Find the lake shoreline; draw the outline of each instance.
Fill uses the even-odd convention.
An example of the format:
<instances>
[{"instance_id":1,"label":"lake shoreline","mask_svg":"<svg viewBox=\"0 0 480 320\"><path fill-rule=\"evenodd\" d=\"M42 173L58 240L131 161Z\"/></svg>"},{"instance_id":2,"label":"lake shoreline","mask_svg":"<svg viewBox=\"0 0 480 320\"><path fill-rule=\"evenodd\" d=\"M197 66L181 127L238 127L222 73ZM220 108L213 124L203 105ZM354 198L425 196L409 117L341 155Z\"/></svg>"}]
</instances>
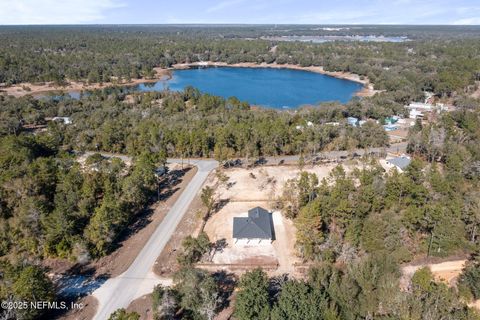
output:
<instances>
[{"instance_id":1,"label":"lake shoreline","mask_svg":"<svg viewBox=\"0 0 480 320\"><path fill-rule=\"evenodd\" d=\"M324 70L322 66L313 66L303 67L299 65L289 64L278 64L274 63L270 64L263 63L259 64L250 62L244 63L229 64L224 62L216 62L208 61L206 62L200 62L176 64L169 68L164 68L158 67L154 68L156 75L152 78L141 78L126 82L111 82L87 84L88 83L77 81L70 81L67 85L63 86L54 85L52 82L48 82L40 84L28 83L22 83L7 87L0 87L0 94L4 94L11 95L17 98L28 95L36 95L45 94L51 92L78 92L88 90L102 89L115 86L123 86L127 87L147 83L154 83L159 81L171 79L173 71L193 68L206 67L224 67L247 68L262 68L287 69L314 72L340 79L347 80L359 83L363 85L362 89L356 92L354 96L361 97L370 97L381 91L374 89L372 84L367 77L361 78L359 75L347 72L333 72Z\"/></svg>"},{"instance_id":2,"label":"lake shoreline","mask_svg":"<svg viewBox=\"0 0 480 320\"><path fill-rule=\"evenodd\" d=\"M355 93L355 96L362 97L370 97L381 91L375 90L372 84L367 77L362 78L356 74L348 72L335 72L327 71L321 66L311 66L305 67L293 64L278 64L274 63L270 64L264 63L259 64L250 62L231 64L223 62L216 62L208 61L206 62L199 62L175 64L171 68L162 70L179 70L202 67L225 67L248 68L262 68L287 69L305 71L313 72L329 76L340 79L347 80L359 83L363 85L362 89Z\"/></svg>"}]
</instances>

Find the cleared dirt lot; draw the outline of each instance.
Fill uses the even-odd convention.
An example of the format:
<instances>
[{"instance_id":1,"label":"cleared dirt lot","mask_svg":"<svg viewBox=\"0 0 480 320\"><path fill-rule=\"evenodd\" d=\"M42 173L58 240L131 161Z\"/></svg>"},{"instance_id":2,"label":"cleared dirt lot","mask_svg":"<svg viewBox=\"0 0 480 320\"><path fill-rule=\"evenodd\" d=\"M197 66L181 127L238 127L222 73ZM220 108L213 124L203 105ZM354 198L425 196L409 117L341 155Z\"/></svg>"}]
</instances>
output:
<instances>
[{"instance_id":1,"label":"cleared dirt lot","mask_svg":"<svg viewBox=\"0 0 480 320\"><path fill-rule=\"evenodd\" d=\"M227 183L217 188L217 198L223 200L225 204L207 221L204 229L212 242L225 240L225 247L214 254L211 261L214 265L235 272L240 272L242 266L248 266L253 267L258 266L267 267L271 275L287 274L296 275L297 271L295 265L300 262L295 253L296 232L293 222L283 217L279 211L273 210L275 201L281 196L286 181L299 176L300 170L297 166L265 166L250 169L236 168L224 170L225 175L229 178ZM259 206L271 211L275 234L275 240L270 244L258 244L252 243L244 245L235 244L232 237L234 217L246 217L248 210ZM327 177L336 164L329 164L319 166L305 166L303 170L317 175L320 180ZM352 171L353 166L344 165L346 172Z\"/></svg>"},{"instance_id":2,"label":"cleared dirt lot","mask_svg":"<svg viewBox=\"0 0 480 320\"><path fill-rule=\"evenodd\" d=\"M246 217L248 210L257 206L270 210L267 202L229 202L217 213L210 218L205 227L205 231L209 236L212 242L222 240L226 240L226 247L220 251L216 252L213 257L212 262L217 265L253 265L264 266L279 265L273 274L294 273L293 265L297 260L294 249L295 239L295 232L293 224L282 216L279 211L273 211L272 216L276 239L271 243L258 244L254 243L243 245L235 244L232 237L233 223L233 217Z\"/></svg>"},{"instance_id":3,"label":"cleared dirt lot","mask_svg":"<svg viewBox=\"0 0 480 320\"><path fill-rule=\"evenodd\" d=\"M300 169L296 166L266 166L249 169L239 168L230 169L224 171L229 178L230 187L220 187L218 190L219 197L223 199L228 199L231 201L271 201L280 196L283 191L283 187L286 181L295 177L300 173ZM304 171L316 173L320 181L324 178L328 176L329 173L337 164L328 164L319 166L305 166ZM349 167L347 166L344 168L349 172Z\"/></svg>"}]
</instances>

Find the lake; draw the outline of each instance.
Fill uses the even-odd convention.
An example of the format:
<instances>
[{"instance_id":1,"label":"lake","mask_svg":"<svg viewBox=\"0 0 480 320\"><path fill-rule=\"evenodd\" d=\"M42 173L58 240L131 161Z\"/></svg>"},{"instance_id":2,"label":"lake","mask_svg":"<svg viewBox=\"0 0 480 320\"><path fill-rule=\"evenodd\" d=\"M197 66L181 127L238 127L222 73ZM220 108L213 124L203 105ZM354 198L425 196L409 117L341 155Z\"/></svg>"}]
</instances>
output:
<instances>
[{"instance_id":1,"label":"lake","mask_svg":"<svg viewBox=\"0 0 480 320\"><path fill-rule=\"evenodd\" d=\"M242 101L246 101L253 105L278 109L292 109L304 105L315 105L322 102L337 101L344 103L348 102L356 93L363 88L362 84L353 81L341 79L313 72L300 70L268 68L205 67L180 70L175 70L171 79L125 87L128 91L137 92L161 91L167 89L175 91L180 91L189 86L197 88L202 92L226 98L234 96ZM64 99L57 93L34 95L38 98ZM81 95L77 90L65 93L73 99L79 99Z\"/></svg>"},{"instance_id":2,"label":"lake","mask_svg":"<svg viewBox=\"0 0 480 320\"><path fill-rule=\"evenodd\" d=\"M363 86L362 84L313 72L299 70L266 68L207 67L209 68L197 68L174 71L172 79L153 83L140 84L132 88L136 91L157 91L166 89L175 90L182 90L189 85L198 88L201 92L219 96L226 98L234 96L253 105L275 108L294 108L308 104L317 104L321 102L333 101L348 102Z\"/></svg>"}]
</instances>

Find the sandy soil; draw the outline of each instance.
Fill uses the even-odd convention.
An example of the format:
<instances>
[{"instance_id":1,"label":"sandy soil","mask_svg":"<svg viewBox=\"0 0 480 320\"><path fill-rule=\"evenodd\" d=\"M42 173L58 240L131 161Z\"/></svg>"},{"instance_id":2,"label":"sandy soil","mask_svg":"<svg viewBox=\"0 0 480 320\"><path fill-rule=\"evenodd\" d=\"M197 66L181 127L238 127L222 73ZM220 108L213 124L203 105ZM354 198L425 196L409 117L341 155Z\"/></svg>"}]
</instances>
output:
<instances>
[{"instance_id":1,"label":"sandy soil","mask_svg":"<svg viewBox=\"0 0 480 320\"><path fill-rule=\"evenodd\" d=\"M471 97L478 99L480 98L480 81L477 81L476 84L478 87L471 95Z\"/></svg>"},{"instance_id":2,"label":"sandy soil","mask_svg":"<svg viewBox=\"0 0 480 320\"><path fill-rule=\"evenodd\" d=\"M294 178L301 172L297 166L266 166L249 169L235 168L224 170L229 179L226 185L220 185L217 189L217 197L227 203L210 218L205 227L205 231L209 236L212 242L225 239L228 246L221 252L217 252L213 257L212 262L219 265L244 265L248 264L269 265L276 263L279 267L273 272L269 272L273 275L288 273L293 275L297 274L296 264L300 262L295 253L295 228L291 220L283 218L279 211L274 211L272 215L276 237L275 241L271 244L253 245L244 245L234 244L232 236L233 217L246 216L248 210L256 206L260 206L269 210L273 209L274 202L282 194L285 181ZM307 166L303 170L316 174L320 180L327 177L336 164L317 166ZM346 166L346 171L351 171L353 166ZM240 274L232 266L230 270Z\"/></svg>"},{"instance_id":3,"label":"sandy soil","mask_svg":"<svg viewBox=\"0 0 480 320\"><path fill-rule=\"evenodd\" d=\"M444 282L450 286L455 286L458 278L466 264L467 260L463 259L455 260L436 263L431 264L409 265L402 268L403 275L401 279L401 288L404 290L408 288L409 284L414 273L419 269L426 266L430 268L435 278L435 280ZM468 304L469 306L480 310L480 299Z\"/></svg>"},{"instance_id":4,"label":"sandy soil","mask_svg":"<svg viewBox=\"0 0 480 320\"><path fill-rule=\"evenodd\" d=\"M282 194L284 185L287 180L295 178L300 172L298 166L266 166L249 169L235 168L226 170L225 172L229 178L230 187L220 187L218 190L219 198L228 199L231 201L273 201ZM304 171L315 173L318 177L320 181L329 175L330 172L337 164L328 164L320 166L305 166ZM344 166L347 171L352 170L348 166Z\"/></svg>"},{"instance_id":5,"label":"sandy soil","mask_svg":"<svg viewBox=\"0 0 480 320\"><path fill-rule=\"evenodd\" d=\"M274 272L268 272L272 275L278 275L286 273L293 274L295 273L294 265L298 260L295 254L294 243L295 245L295 231L292 223L286 219L277 211L273 211L272 216L276 239L273 243L268 243L258 244L254 243L243 245L234 243L232 236L234 217L246 217L248 209L258 206L271 210L266 202L229 202L220 211L216 213L210 218L205 227L205 231L209 236L212 242L220 240L226 240L227 246L221 251L215 253L212 260L214 264L222 265L245 265L249 266L254 265L278 265L278 267ZM231 271L236 271L234 266L232 267Z\"/></svg>"},{"instance_id":6,"label":"sandy soil","mask_svg":"<svg viewBox=\"0 0 480 320\"><path fill-rule=\"evenodd\" d=\"M355 96L366 97L370 97L381 91L375 89L367 77L360 77L359 75L347 72L335 72L327 71L321 66L315 66L303 67L299 65L289 64L278 64L274 63L270 64L263 63L259 64L255 63L244 63L230 64L223 62L214 62L208 61L206 62L201 62L178 64L173 65L173 69L184 69L201 66L220 66L237 67L260 68L284 68L298 70L302 70L319 73L342 79L358 82L364 85L363 89L357 92Z\"/></svg>"},{"instance_id":7,"label":"sandy soil","mask_svg":"<svg viewBox=\"0 0 480 320\"><path fill-rule=\"evenodd\" d=\"M477 308L476 309L480 310L480 299L478 300L477 300L467 305L469 305L469 307Z\"/></svg>"},{"instance_id":8,"label":"sandy soil","mask_svg":"<svg viewBox=\"0 0 480 320\"><path fill-rule=\"evenodd\" d=\"M433 264L429 266L436 279L436 280L445 282L450 284L458 277L462 270L465 266L466 260L460 260L458 261L449 261L437 264Z\"/></svg>"},{"instance_id":9,"label":"sandy soil","mask_svg":"<svg viewBox=\"0 0 480 320\"><path fill-rule=\"evenodd\" d=\"M403 267L402 270L403 275L401 281L401 285L402 289L408 288L411 278L416 271L424 267L429 267L437 281L441 281L446 283L449 285L454 285L457 278L462 271L464 267L467 260L461 259L463 260L456 260L448 261L437 263L430 264L408 265Z\"/></svg>"},{"instance_id":10,"label":"sandy soil","mask_svg":"<svg viewBox=\"0 0 480 320\"><path fill-rule=\"evenodd\" d=\"M83 90L89 90L100 89L117 85L130 86L136 85L142 83L156 82L162 79L168 79L171 75L169 69L155 68L156 74L152 79L142 78L129 81L114 81L107 83L97 83L89 84L85 82L75 81L67 81L68 84L64 86L60 86L56 85L52 82L38 83L22 83L11 86L5 87L0 86L0 92L17 97L28 95L34 95L57 91L79 92Z\"/></svg>"},{"instance_id":11,"label":"sandy soil","mask_svg":"<svg viewBox=\"0 0 480 320\"><path fill-rule=\"evenodd\" d=\"M55 319L62 320L89 320L93 319L94 315L95 315L98 303L97 299L92 296L86 296L78 301L77 303L82 303L84 307L80 309L75 309L70 311L64 315L58 317Z\"/></svg>"},{"instance_id":12,"label":"sandy soil","mask_svg":"<svg viewBox=\"0 0 480 320\"><path fill-rule=\"evenodd\" d=\"M140 315L140 319L143 320L153 320L152 300L152 296L153 295L149 294L141 297L135 300L128 306L127 310L128 312L132 312L132 311L136 312Z\"/></svg>"}]
</instances>

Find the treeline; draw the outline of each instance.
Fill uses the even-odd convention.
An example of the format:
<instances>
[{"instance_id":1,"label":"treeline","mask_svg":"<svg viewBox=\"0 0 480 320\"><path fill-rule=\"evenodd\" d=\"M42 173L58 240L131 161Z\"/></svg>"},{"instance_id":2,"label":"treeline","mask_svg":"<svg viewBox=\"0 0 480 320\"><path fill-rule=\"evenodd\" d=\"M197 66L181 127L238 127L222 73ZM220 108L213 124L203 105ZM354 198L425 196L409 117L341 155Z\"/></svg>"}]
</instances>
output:
<instances>
[{"instance_id":1,"label":"treeline","mask_svg":"<svg viewBox=\"0 0 480 320\"><path fill-rule=\"evenodd\" d=\"M381 125L371 122L361 127L347 126L345 118L350 115L374 114L379 108L377 104L355 102L346 107L336 104L326 105L316 109L306 109L295 112L280 112L273 110L255 110L234 98L226 99L199 93L196 89L188 88L183 92L165 92L138 94L126 98L126 93L111 92L113 89L95 92L80 99L38 100L30 98L12 99L8 98L0 99L2 119L0 126L0 135L18 134L29 125L46 124L45 117L59 115L70 116L73 122L72 126L52 122L48 122L48 132L67 148L78 150L98 150L136 155L143 153L157 153L173 157L214 157L220 160L236 157L251 157L286 154L307 154L323 150L342 150L363 147L388 146L388 138ZM325 124L332 121L342 122L337 126ZM377 115L388 115L388 107ZM313 126L307 125L308 121L313 122ZM396 104L391 110L397 108Z\"/></svg>"},{"instance_id":2,"label":"treeline","mask_svg":"<svg viewBox=\"0 0 480 320\"><path fill-rule=\"evenodd\" d=\"M292 320L327 319L331 320L360 319L467 319L479 319L480 315L475 310L468 308L456 291L445 284L436 282L428 268L421 269L414 274L410 286L403 291L399 290L400 272L397 265L387 256L376 255L364 258L342 267L327 263L310 269L307 280L293 280L278 278L269 279L264 272L259 269L247 273L240 279L238 293L235 304L235 319L241 320L258 319L266 320L287 319Z\"/></svg>"},{"instance_id":3,"label":"treeline","mask_svg":"<svg viewBox=\"0 0 480 320\"><path fill-rule=\"evenodd\" d=\"M0 29L0 83L11 84L52 81L58 84L73 80L92 82L110 82L117 78L126 80L155 76L154 67L169 67L174 64L201 61L218 61L230 63L248 62L257 63L298 64L304 66L323 66L330 71L346 71L369 77L377 89L389 91L398 103L418 98L425 89L440 95L451 95L455 92L462 93L480 77L480 47L477 40L452 37L437 39L429 38L421 41L398 43L340 42L320 44L241 39L234 35L227 37L220 29L207 31L194 28L184 28L174 33L171 29L131 27L64 27L14 28L10 27ZM241 32L242 28L235 29L231 32Z\"/></svg>"}]
</instances>

